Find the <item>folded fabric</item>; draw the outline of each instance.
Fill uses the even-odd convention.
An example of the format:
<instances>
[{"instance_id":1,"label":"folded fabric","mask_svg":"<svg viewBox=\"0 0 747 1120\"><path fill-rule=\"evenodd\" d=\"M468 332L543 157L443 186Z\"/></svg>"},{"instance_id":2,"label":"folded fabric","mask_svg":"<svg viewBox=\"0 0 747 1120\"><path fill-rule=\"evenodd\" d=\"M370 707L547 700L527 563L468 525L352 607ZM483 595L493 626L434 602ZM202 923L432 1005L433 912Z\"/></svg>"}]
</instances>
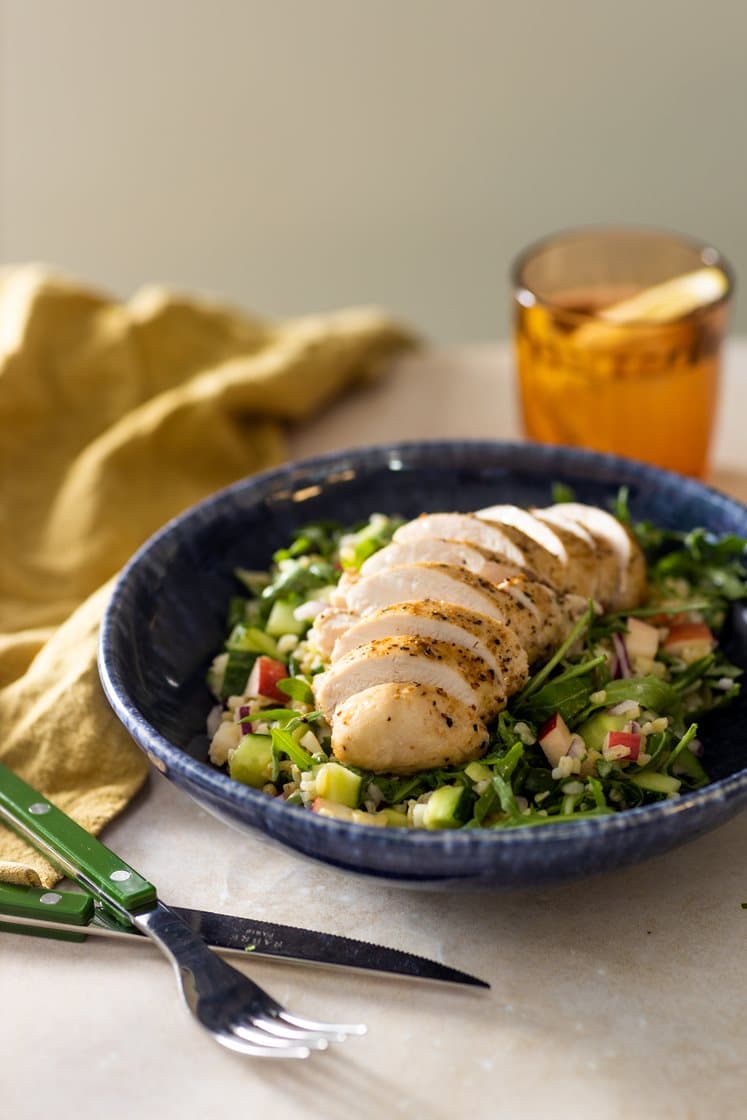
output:
<instances>
[{"instance_id":1,"label":"folded fabric","mask_svg":"<svg viewBox=\"0 0 747 1120\"><path fill-rule=\"evenodd\" d=\"M216 489L284 458L283 425L309 417L348 387L381 374L389 358L413 341L408 333L377 311L357 309L273 323L218 304L148 287L125 304L34 265L0 270L0 745L0 759L94 833L128 803L146 776L146 761L113 716L101 691L96 670L97 627L115 574L135 549L165 521ZM0 880L50 886L60 876L20 838L0 826Z\"/></svg>"}]
</instances>

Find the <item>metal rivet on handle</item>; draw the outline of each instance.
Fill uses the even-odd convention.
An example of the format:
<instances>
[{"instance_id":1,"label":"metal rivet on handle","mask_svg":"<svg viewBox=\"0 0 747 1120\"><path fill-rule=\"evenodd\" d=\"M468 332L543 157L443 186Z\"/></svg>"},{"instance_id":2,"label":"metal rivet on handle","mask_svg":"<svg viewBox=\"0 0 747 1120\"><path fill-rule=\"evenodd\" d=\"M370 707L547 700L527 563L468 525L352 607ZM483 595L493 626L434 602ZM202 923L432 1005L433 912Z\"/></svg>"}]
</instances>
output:
<instances>
[{"instance_id":1,"label":"metal rivet on handle","mask_svg":"<svg viewBox=\"0 0 747 1120\"><path fill-rule=\"evenodd\" d=\"M55 892L47 892L39 897L39 902L49 905L54 905L62 900L62 895Z\"/></svg>"},{"instance_id":2,"label":"metal rivet on handle","mask_svg":"<svg viewBox=\"0 0 747 1120\"><path fill-rule=\"evenodd\" d=\"M110 875L111 880L119 882L124 881L130 878L130 872L123 869L113 871Z\"/></svg>"},{"instance_id":3,"label":"metal rivet on handle","mask_svg":"<svg viewBox=\"0 0 747 1120\"><path fill-rule=\"evenodd\" d=\"M51 807L49 804L41 802L32 804L29 808L29 812L35 815L41 815L50 811Z\"/></svg>"}]
</instances>

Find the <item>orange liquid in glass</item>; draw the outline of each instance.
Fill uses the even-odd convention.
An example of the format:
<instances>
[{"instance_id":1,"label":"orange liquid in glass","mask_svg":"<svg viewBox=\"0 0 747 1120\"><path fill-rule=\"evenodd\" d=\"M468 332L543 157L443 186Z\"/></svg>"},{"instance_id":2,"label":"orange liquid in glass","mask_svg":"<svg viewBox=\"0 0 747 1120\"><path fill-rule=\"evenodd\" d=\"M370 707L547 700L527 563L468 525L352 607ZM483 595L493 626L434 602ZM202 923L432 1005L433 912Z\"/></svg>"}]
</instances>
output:
<instances>
[{"instance_id":1,"label":"orange liquid in glass","mask_svg":"<svg viewBox=\"0 0 747 1120\"><path fill-rule=\"evenodd\" d=\"M594 313L634 294L636 288L621 287L570 292L552 305L516 306L516 344L521 405L526 436L537 441L579 446L627 456L693 476L704 476L708 468L708 449L717 403L720 345L725 326L726 309L719 304L670 323L616 325L594 317Z\"/></svg>"}]
</instances>

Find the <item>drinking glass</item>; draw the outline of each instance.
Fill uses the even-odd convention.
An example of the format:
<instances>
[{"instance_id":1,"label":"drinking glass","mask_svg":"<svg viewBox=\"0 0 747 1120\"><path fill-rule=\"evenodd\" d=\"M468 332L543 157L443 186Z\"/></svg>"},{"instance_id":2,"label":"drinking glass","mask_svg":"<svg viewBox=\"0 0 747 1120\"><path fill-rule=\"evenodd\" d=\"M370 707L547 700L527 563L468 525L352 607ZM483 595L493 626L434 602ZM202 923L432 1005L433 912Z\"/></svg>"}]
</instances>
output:
<instances>
[{"instance_id":1,"label":"drinking glass","mask_svg":"<svg viewBox=\"0 0 747 1120\"><path fill-rule=\"evenodd\" d=\"M732 270L717 249L679 235L646 229L593 227L556 234L526 249L512 267L516 357L523 424L526 437L542 442L581 446L619 454L695 476L706 475L718 393L720 358L734 283Z\"/></svg>"}]
</instances>

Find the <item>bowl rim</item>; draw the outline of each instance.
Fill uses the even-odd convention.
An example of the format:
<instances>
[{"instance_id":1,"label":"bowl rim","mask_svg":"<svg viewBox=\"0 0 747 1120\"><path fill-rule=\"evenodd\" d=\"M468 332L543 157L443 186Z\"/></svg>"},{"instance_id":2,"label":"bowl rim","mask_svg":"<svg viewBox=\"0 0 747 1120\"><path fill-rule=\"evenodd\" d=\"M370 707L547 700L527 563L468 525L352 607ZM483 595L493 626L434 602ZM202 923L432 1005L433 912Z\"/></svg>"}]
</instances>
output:
<instances>
[{"instance_id":1,"label":"bowl rim","mask_svg":"<svg viewBox=\"0 0 747 1120\"><path fill-rule=\"evenodd\" d=\"M216 491L170 519L136 550L117 578L102 619L98 650L98 669L105 695L115 714L157 770L179 774L213 800L263 819L269 834L282 837L289 813L298 809L238 782L216 767L193 757L160 733L130 699L124 682L117 649L117 617L145 559L168 547L194 518L231 500L234 494L255 490L259 501L294 475L316 472L351 459L368 460L382 468L391 457L459 449L512 457L511 468L517 469L517 459L529 456L545 462L552 460L567 468L598 468L587 475L592 481L613 482L616 475L634 476L637 482L673 486L680 492L707 499L727 512L747 517L747 506L704 483L627 458L582 449L520 441L472 439L436 439L358 445L284 463L236 481ZM747 764L742 769L679 797L606 815L542 827L456 830L386 829L323 817L303 810L306 827L353 841L365 834L368 846L400 845L407 850L425 848L432 854L458 849L501 852L618 835L643 828L652 822L699 815L715 805L727 805L741 797L747 799Z\"/></svg>"}]
</instances>

